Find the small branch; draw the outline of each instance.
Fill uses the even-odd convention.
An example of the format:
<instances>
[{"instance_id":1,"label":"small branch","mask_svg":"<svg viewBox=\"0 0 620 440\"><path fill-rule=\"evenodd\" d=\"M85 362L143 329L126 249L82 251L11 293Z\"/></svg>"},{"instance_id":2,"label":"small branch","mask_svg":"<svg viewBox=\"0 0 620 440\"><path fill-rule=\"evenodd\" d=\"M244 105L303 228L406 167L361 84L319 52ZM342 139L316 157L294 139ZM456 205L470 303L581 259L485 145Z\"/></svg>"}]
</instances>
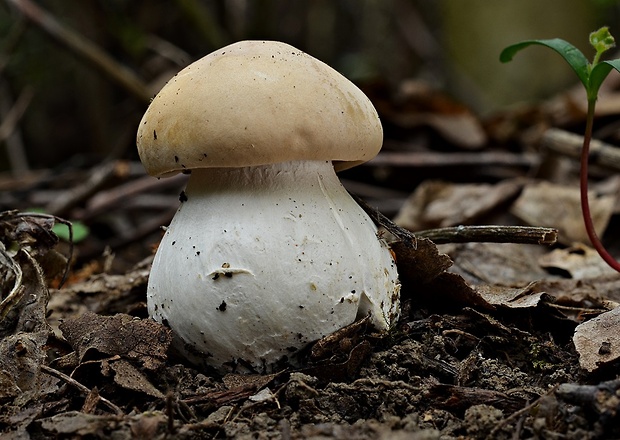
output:
<instances>
[{"instance_id":1,"label":"small branch","mask_svg":"<svg viewBox=\"0 0 620 440\"><path fill-rule=\"evenodd\" d=\"M354 194L350 194L354 199L377 225L381 226L400 240L415 248L416 238L427 238L436 244L478 242L533 244L550 245L556 243L558 233L557 229L542 227L508 226L495 225L473 226L462 226L432 229L413 233L397 225L377 210L372 208L362 199Z\"/></svg>"},{"instance_id":2,"label":"small branch","mask_svg":"<svg viewBox=\"0 0 620 440\"><path fill-rule=\"evenodd\" d=\"M78 55L90 62L109 77L122 86L143 102L148 104L152 96L147 87L134 72L113 59L98 46L62 24L51 14L30 0L5 0L16 8L26 17L62 44Z\"/></svg>"},{"instance_id":3,"label":"small branch","mask_svg":"<svg viewBox=\"0 0 620 440\"><path fill-rule=\"evenodd\" d=\"M379 153L376 157L365 163L364 166L374 167L383 166L418 168L441 168L471 166L500 167L517 167L530 168L537 165L539 161L535 154L517 154L505 152L444 153L426 152L417 152L413 153L384 151Z\"/></svg>"},{"instance_id":4,"label":"small branch","mask_svg":"<svg viewBox=\"0 0 620 440\"><path fill-rule=\"evenodd\" d=\"M59 371L45 365L41 365L41 370L49 374L62 380L71 385L83 393L87 395L87 396L91 394L91 390L87 387L69 376ZM124 415L124 412L117 406L113 403L107 399L99 395L98 399L118 415Z\"/></svg>"},{"instance_id":5,"label":"small branch","mask_svg":"<svg viewBox=\"0 0 620 440\"><path fill-rule=\"evenodd\" d=\"M567 131L555 128L550 128L543 133L541 140L542 145L552 151L574 158L579 159L581 155L583 145L584 137ZM613 145L592 139L589 147L590 163L616 170L620 170L620 149Z\"/></svg>"},{"instance_id":6,"label":"small branch","mask_svg":"<svg viewBox=\"0 0 620 440\"><path fill-rule=\"evenodd\" d=\"M512 421L525 414L526 414L541 403L543 399L553 394L557 390L558 386L557 384L551 388L544 394L539 397L529 404L497 423L495 427L491 430L490 434L486 438L489 440L495 439L499 431L505 426Z\"/></svg>"},{"instance_id":7,"label":"small branch","mask_svg":"<svg viewBox=\"0 0 620 440\"><path fill-rule=\"evenodd\" d=\"M125 177L129 172L129 167L126 161L110 161L92 169L89 178L80 185L66 192L54 200L46 206L46 212L57 216L62 215L79 203L85 200L94 194L108 182L114 178Z\"/></svg>"},{"instance_id":8,"label":"small branch","mask_svg":"<svg viewBox=\"0 0 620 440\"><path fill-rule=\"evenodd\" d=\"M405 229L397 225L378 210L371 207L361 198L353 193L349 193L352 197L368 215L372 219L375 224L381 226L391 234L400 240L409 247L415 249L417 248L416 235Z\"/></svg>"},{"instance_id":9,"label":"small branch","mask_svg":"<svg viewBox=\"0 0 620 440\"><path fill-rule=\"evenodd\" d=\"M28 166L26 157L22 143L10 142L9 141L16 131L18 124L28 107L34 95L34 91L32 87L26 87L20 94L16 101L12 106L7 102L3 100L0 104L0 115L2 118L0 125L0 143L7 141L7 151L11 168L14 173L22 173L28 171ZM6 87L1 87L2 91L7 92Z\"/></svg>"},{"instance_id":10,"label":"small branch","mask_svg":"<svg viewBox=\"0 0 620 440\"><path fill-rule=\"evenodd\" d=\"M461 226L433 229L416 232L417 237L430 239L436 244L478 242L505 243L530 244L539 244L550 245L556 243L558 233L557 229L542 227L508 226L491 225L485 225L481 226Z\"/></svg>"}]
</instances>

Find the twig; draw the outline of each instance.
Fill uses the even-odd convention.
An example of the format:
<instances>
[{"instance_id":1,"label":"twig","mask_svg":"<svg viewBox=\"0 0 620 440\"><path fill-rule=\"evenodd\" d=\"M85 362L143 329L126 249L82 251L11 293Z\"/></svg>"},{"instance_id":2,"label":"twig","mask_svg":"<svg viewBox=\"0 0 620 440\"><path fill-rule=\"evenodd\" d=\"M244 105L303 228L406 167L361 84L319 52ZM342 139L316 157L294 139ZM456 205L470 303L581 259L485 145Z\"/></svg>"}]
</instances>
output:
<instances>
[{"instance_id":1,"label":"twig","mask_svg":"<svg viewBox=\"0 0 620 440\"><path fill-rule=\"evenodd\" d=\"M68 383L83 393L88 395L92 392L89 388L67 375L46 365L41 365L41 370ZM99 395L99 399L109 408L114 411L118 415L124 415L124 413L121 409L113 403L107 399Z\"/></svg>"},{"instance_id":2,"label":"twig","mask_svg":"<svg viewBox=\"0 0 620 440\"><path fill-rule=\"evenodd\" d=\"M542 227L508 226L496 225L483 225L481 226L461 226L433 229L416 232L415 236L431 239L435 244L456 243L480 242L503 243L534 244L539 244L550 245L556 243L558 233L557 229Z\"/></svg>"},{"instance_id":3,"label":"twig","mask_svg":"<svg viewBox=\"0 0 620 440\"><path fill-rule=\"evenodd\" d=\"M429 167L440 168L474 165L484 166L521 167L530 168L538 164L539 160L537 156L533 154L517 154L505 152L442 153L422 152L409 153L403 152L386 152L380 153L374 158L363 165L372 167L383 166L425 168Z\"/></svg>"},{"instance_id":4,"label":"twig","mask_svg":"<svg viewBox=\"0 0 620 440\"><path fill-rule=\"evenodd\" d=\"M13 24L6 34L3 36L2 53L0 53L0 75L2 75L5 69L8 64L12 54L15 50L21 40L26 28L26 20L22 19L17 19Z\"/></svg>"},{"instance_id":5,"label":"twig","mask_svg":"<svg viewBox=\"0 0 620 440\"><path fill-rule=\"evenodd\" d=\"M0 142L2 142L8 138L13 132L19 121L28 107L34 95L33 87L27 87L22 92L15 103L6 114L3 115L2 123L0 125Z\"/></svg>"},{"instance_id":6,"label":"twig","mask_svg":"<svg viewBox=\"0 0 620 440\"><path fill-rule=\"evenodd\" d=\"M536 406L539 405L542 399L554 393L558 386L559 385L555 385L545 393L531 403L522 408L499 422L491 431L487 437L486 436L487 440L492 440L496 438L498 433L505 425L529 411Z\"/></svg>"},{"instance_id":7,"label":"twig","mask_svg":"<svg viewBox=\"0 0 620 440\"><path fill-rule=\"evenodd\" d=\"M129 172L129 168L127 163L123 161L106 162L102 165L93 169L89 178L83 184L78 186L62 195L46 206L46 211L53 215L62 215L77 204L86 199L96 192L112 178L126 176Z\"/></svg>"},{"instance_id":8,"label":"twig","mask_svg":"<svg viewBox=\"0 0 620 440\"><path fill-rule=\"evenodd\" d=\"M144 103L149 103L152 96L148 88L135 73L112 58L98 46L56 20L54 16L30 0L5 0L15 7L26 17L62 44L91 63L113 80L125 88Z\"/></svg>"},{"instance_id":9,"label":"twig","mask_svg":"<svg viewBox=\"0 0 620 440\"><path fill-rule=\"evenodd\" d=\"M543 244L547 245L554 244L557 240L558 229L542 227L508 226L494 225L472 226L461 226L426 230L413 233L397 225L378 211L369 206L364 200L355 195L351 194L355 201L362 207L375 223L383 227L397 238L415 247L415 237L428 239L437 244L479 242L534 244Z\"/></svg>"},{"instance_id":10,"label":"twig","mask_svg":"<svg viewBox=\"0 0 620 440\"><path fill-rule=\"evenodd\" d=\"M34 95L34 89L28 86L23 89L15 102L11 105L9 98L8 87L3 82L0 86L0 99L0 117L2 121L0 125L0 143L6 141L6 148L11 170L14 175L19 175L27 172L29 168L27 159L20 133L17 127L19 122L25 113Z\"/></svg>"},{"instance_id":11,"label":"twig","mask_svg":"<svg viewBox=\"0 0 620 440\"><path fill-rule=\"evenodd\" d=\"M417 247L415 235L409 231L397 225L379 211L371 207L360 197L352 193L349 193L352 197L375 223L376 224L381 226L391 234L403 242L407 246L415 249Z\"/></svg>"},{"instance_id":12,"label":"twig","mask_svg":"<svg viewBox=\"0 0 620 440\"><path fill-rule=\"evenodd\" d=\"M583 136L578 135L567 131L555 128L550 128L543 133L541 140L541 145L552 151L565 155L569 157L578 159L581 155L583 143ZM620 171L620 150L616 146L592 139L590 144L589 159L590 163Z\"/></svg>"}]
</instances>

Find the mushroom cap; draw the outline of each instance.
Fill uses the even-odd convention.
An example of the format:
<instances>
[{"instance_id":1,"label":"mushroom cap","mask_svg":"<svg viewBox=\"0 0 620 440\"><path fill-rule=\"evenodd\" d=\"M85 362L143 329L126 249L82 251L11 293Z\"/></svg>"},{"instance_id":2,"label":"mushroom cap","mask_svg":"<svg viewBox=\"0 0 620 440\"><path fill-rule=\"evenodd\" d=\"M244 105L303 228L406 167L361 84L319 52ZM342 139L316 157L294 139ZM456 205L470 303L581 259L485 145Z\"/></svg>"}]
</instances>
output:
<instances>
[{"instance_id":1,"label":"mushroom cap","mask_svg":"<svg viewBox=\"0 0 620 440\"><path fill-rule=\"evenodd\" d=\"M287 44L273 41L242 41L217 50L183 69L165 85L153 100L142 118L137 135L137 146L142 163L149 174L160 178L195 168L256 166L298 160L332 160L337 170L349 168L372 159L381 149L383 134L380 120L373 105L360 89L330 66Z\"/></svg>"}]
</instances>

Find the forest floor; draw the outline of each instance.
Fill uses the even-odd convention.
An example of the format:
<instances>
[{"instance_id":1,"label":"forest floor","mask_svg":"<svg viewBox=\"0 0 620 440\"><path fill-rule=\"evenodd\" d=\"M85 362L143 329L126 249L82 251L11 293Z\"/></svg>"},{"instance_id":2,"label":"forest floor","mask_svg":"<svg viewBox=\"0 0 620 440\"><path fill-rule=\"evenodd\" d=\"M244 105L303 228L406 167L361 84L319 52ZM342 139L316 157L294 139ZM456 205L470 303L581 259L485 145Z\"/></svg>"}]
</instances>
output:
<instances>
[{"instance_id":1,"label":"forest floor","mask_svg":"<svg viewBox=\"0 0 620 440\"><path fill-rule=\"evenodd\" d=\"M401 233L394 248L402 284L402 318L388 334L377 334L362 322L322 339L301 368L246 375L197 371L170 351L170 330L148 319L146 307L146 286L153 250L161 236L158 227L170 221L186 176L157 180L145 176L138 163L120 161L78 169L48 170L27 177L2 179L2 206L7 209L0 218L3 296L0 311L0 436L4 439L85 438L196 439L200 438L281 439L620 439L619 321L620 276L605 267L584 238L578 199L575 134L583 124L583 113L568 94L537 107L525 107L481 121L437 92L419 88L397 106L370 90L386 128L386 149L372 162L342 175L345 186L411 232L456 226L449 236ZM613 163L593 160L593 203L598 231L616 254L620 248L618 190L620 184ZM80 221L75 223L74 266L65 285L57 288L70 247L66 240L58 243L51 229L59 220L40 214L26 215L30 207L44 205L45 212ZM466 237L460 225L544 226L559 229L558 243L549 245L556 233L548 230L524 239L527 229L470 230ZM597 123L611 123L604 114Z\"/></svg>"}]
</instances>

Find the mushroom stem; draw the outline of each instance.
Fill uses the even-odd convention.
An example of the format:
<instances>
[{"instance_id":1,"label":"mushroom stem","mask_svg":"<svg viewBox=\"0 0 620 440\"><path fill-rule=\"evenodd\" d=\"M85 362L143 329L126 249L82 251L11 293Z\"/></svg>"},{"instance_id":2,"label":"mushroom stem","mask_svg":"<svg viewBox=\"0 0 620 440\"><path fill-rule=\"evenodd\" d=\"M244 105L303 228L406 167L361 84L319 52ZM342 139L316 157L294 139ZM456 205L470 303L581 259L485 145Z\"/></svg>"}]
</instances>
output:
<instances>
[{"instance_id":1,"label":"mushroom stem","mask_svg":"<svg viewBox=\"0 0 620 440\"><path fill-rule=\"evenodd\" d=\"M172 328L177 349L195 363L212 365L224 372L238 365L246 365L257 371L270 370L282 358L294 362L295 353L309 343L335 331L370 313L374 326L385 331L397 320L399 311L399 284L395 265L386 243L377 237L375 225L341 185L330 161L296 161L255 167L193 170L186 192L187 200L183 202L163 238L154 261L148 288L148 312L157 320L168 324Z\"/></svg>"}]
</instances>

